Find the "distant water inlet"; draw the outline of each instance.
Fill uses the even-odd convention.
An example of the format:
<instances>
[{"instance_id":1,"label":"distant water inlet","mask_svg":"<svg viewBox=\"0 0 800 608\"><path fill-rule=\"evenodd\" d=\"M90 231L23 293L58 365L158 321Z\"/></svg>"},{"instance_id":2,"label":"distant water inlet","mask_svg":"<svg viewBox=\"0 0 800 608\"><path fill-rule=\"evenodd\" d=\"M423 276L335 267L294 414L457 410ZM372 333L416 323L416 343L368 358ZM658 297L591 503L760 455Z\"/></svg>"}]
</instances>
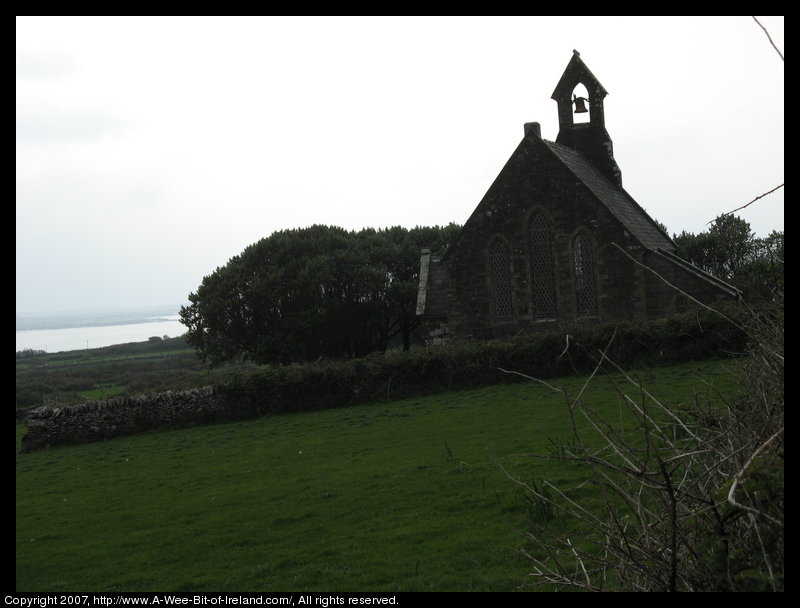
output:
<instances>
[{"instance_id":1,"label":"distant water inlet","mask_svg":"<svg viewBox=\"0 0 800 608\"><path fill-rule=\"evenodd\" d=\"M178 337L186 332L186 327L180 323L178 314L158 318L157 320L123 324L52 329L16 330L16 351L28 349L41 350L49 353L96 348L133 342L143 342L154 336Z\"/></svg>"}]
</instances>

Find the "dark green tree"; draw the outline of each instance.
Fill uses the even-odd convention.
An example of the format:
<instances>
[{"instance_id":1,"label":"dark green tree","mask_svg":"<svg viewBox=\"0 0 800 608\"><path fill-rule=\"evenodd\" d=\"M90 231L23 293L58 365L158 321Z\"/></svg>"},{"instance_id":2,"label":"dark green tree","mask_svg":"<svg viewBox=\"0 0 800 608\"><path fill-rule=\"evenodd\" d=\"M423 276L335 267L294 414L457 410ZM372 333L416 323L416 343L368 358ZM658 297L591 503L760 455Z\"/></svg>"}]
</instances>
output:
<instances>
[{"instance_id":1,"label":"dark green tree","mask_svg":"<svg viewBox=\"0 0 800 608\"><path fill-rule=\"evenodd\" d=\"M730 214L717 217L708 232L709 245L708 252L712 269L712 274L736 284L738 275L742 272L746 265L755 259L756 247L756 241L755 236L748 222L737 216Z\"/></svg>"},{"instance_id":2,"label":"dark green tree","mask_svg":"<svg viewBox=\"0 0 800 608\"><path fill-rule=\"evenodd\" d=\"M696 234L685 231L683 231L678 235L674 235L673 239L677 246L679 254L682 258L705 271L711 273L712 271L711 257L709 253L710 243L707 232Z\"/></svg>"},{"instance_id":3,"label":"dark green tree","mask_svg":"<svg viewBox=\"0 0 800 608\"><path fill-rule=\"evenodd\" d=\"M203 280L196 292L189 295L190 304L180 309L181 320L188 330L187 340L204 360L217 364L238 357L261 363L303 361L323 357L353 357L387 349L396 335L401 337L403 347L408 348L416 322L415 307L420 251L424 246L444 250L457 231L457 226L407 229L397 227L383 230L367 229L357 232L315 224L309 228L280 231L252 245Z\"/></svg>"},{"instance_id":4,"label":"dark green tree","mask_svg":"<svg viewBox=\"0 0 800 608\"><path fill-rule=\"evenodd\" d=\"M755 240L753 259L742 268L738 275L736 284L743 292L746 301L755 302L759 301L772 302L781 297L784 290L784 235L782 231L773 231L766 237Z\"/></svg>"},{"instance_id":5,"label":"dark green tree","mask_svg":"<svg viewBox=\"0 0 800 608\"><path fill-rule=\"evenodd\" d=\"M384 323L383 336L385 346L389 346L391 339L399 338L404 350L410 349L413 330L420 324L416 316L416 305L419 277L420 253L423 248L428 248L435 254L442 254L458 233L461 227L453 223L444 227L416 227L409 230L399 227L376 231L370 235L372 243L370 247L375 265L386 269L385 281L384 305L381 317Z\"/></svg>"},{"instance_id":6,"label":"dark green tree","mask_svg":"<svg viewBox=\"0 0 800 608\"><path fill-rule=\"evenodd\" d=\"M783 249L784 236L783 232L774 231L762 239L755 237L748 222L736 216L728 214L719 216L707 231L695 234L684 231L673 237L681 257L705 271L734 285L741 290L745 301L752 302L771 299L777 291L783 289Z\"/></svg>"}]
</instances>

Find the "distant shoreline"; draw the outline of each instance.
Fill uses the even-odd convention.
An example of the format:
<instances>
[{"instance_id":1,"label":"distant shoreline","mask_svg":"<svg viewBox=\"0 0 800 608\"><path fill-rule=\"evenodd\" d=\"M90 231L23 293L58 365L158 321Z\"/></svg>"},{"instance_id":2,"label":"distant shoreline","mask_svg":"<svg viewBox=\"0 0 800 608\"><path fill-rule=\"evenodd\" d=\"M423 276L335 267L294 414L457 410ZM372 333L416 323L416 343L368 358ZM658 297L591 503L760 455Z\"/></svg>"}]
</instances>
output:
<instances>
[{"instance_id":1,"label":"distant shoreline","mask_svg":"<svg viewBox=\"0 0 800 608\"><path fill-rule=\"evenodd\" d=\"M31 320L27 322L18 320L16 324L16 331L39 330L62 329L86 327L96 327L126 325L146 323L165 322L174 320L166 317L156 317L121 319L72 321L44 320Z\"/></svg>"},{"instance_id":2,"label":"distant shoreline","mask_svg":"<svg viewBox=\"0 0 800 608\"><path fill-rule=\"evenodd\" d=\"M182 335L186 332L186 328L181 322L178 314L168 316L138 317L97 320L91 325L82 325L66 327L55 327L51 326L16 330L16 352L28 350L44 351L50 353L79 350L86 350L128 343L149 341L155 338L162 339L169 336L174 337Z\"/></svg>"},{"instance_id":3,"label":"distant shoreline","mask_svg":"<svg viewBox=\"0 0 800 608\"><path fill-rule=\"evenodd\" d=\"M180 310L180 306L169 305L137 308L96 310L72 311L45 313L17 313L15 319L16 331L37 330L47 330L128 325L169 321L174 320Z\"/></svg>"}]
</instances>

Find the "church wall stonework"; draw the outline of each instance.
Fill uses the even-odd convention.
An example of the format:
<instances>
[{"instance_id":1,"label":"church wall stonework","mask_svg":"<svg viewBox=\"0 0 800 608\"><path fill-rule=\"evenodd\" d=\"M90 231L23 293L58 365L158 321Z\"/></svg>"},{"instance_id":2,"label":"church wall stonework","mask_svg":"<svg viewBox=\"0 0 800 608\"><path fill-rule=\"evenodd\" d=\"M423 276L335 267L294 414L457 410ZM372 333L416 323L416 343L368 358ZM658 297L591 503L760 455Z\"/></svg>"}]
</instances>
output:
<instances>
[{"instance_id":1,"label":"church wall stonework","mask_svg":"<svg viewBox=\"0 0 800 608\"><path fill-rule=\"evenodd\" d=\"M543 147L537 149L536 141L526 138L465 226L457 241L445 257L448 271L449 324L456 335L480 338L512 334L538 326L546 327L555 322L572 322L578 319L574 262L574 239L579 229L587 232L593 245L598 302L597 314L587 317L585 321L646 318L645 272L611 243L618 243L631 257L641 257L642 250L612 215ZM536 320L532 306L532 269L529 225L531 216L536 211L542 211L552 223L556 313L552 320ZM487 250L493 238L500 238L508 244L511 254L513 318L500 320L493 318L491 307L491 281Z\"/></svg>"},{"instance_id":2,"label":"church wall stonework","mask_svg":"<svg viewBox=\"0 0 800 608\"><path fill-rule=\"evenodd\" d=\"M694 300L698 301L704 305L712 306L722 301L733 299L731 295L723 291L699 275L695 275L690 272L684 272L659 256L649 252L645 258L645 262L649 269L645 271L647 294L647 316L651 318L659 318L686 311L696 309L700 307Z\"/></svg>"}]
</instances>

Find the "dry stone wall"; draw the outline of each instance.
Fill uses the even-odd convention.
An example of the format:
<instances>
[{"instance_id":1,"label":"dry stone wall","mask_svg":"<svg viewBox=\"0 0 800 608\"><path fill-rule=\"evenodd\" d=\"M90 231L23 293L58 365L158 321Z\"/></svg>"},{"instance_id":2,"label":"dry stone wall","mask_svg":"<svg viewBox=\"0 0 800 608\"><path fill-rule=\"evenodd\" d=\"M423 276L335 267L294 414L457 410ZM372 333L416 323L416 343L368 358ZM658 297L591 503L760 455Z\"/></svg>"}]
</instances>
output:
<instances>
[{"instance_id":1,"label":"dry stone wall","mask_svg":"<svg viewBox=\"0 0 800 608\"><path fill-rule=\"evenodd\" d=\"M58 408L44 405L31 410L27 414L28 433L22 438L22 452L29 452L56 445L92 442L158 428L173 428L198 423L211 422L223 416L225 406L218 390L211 386L191 390L114 398Z\"/></svg>"}]
</instances>

